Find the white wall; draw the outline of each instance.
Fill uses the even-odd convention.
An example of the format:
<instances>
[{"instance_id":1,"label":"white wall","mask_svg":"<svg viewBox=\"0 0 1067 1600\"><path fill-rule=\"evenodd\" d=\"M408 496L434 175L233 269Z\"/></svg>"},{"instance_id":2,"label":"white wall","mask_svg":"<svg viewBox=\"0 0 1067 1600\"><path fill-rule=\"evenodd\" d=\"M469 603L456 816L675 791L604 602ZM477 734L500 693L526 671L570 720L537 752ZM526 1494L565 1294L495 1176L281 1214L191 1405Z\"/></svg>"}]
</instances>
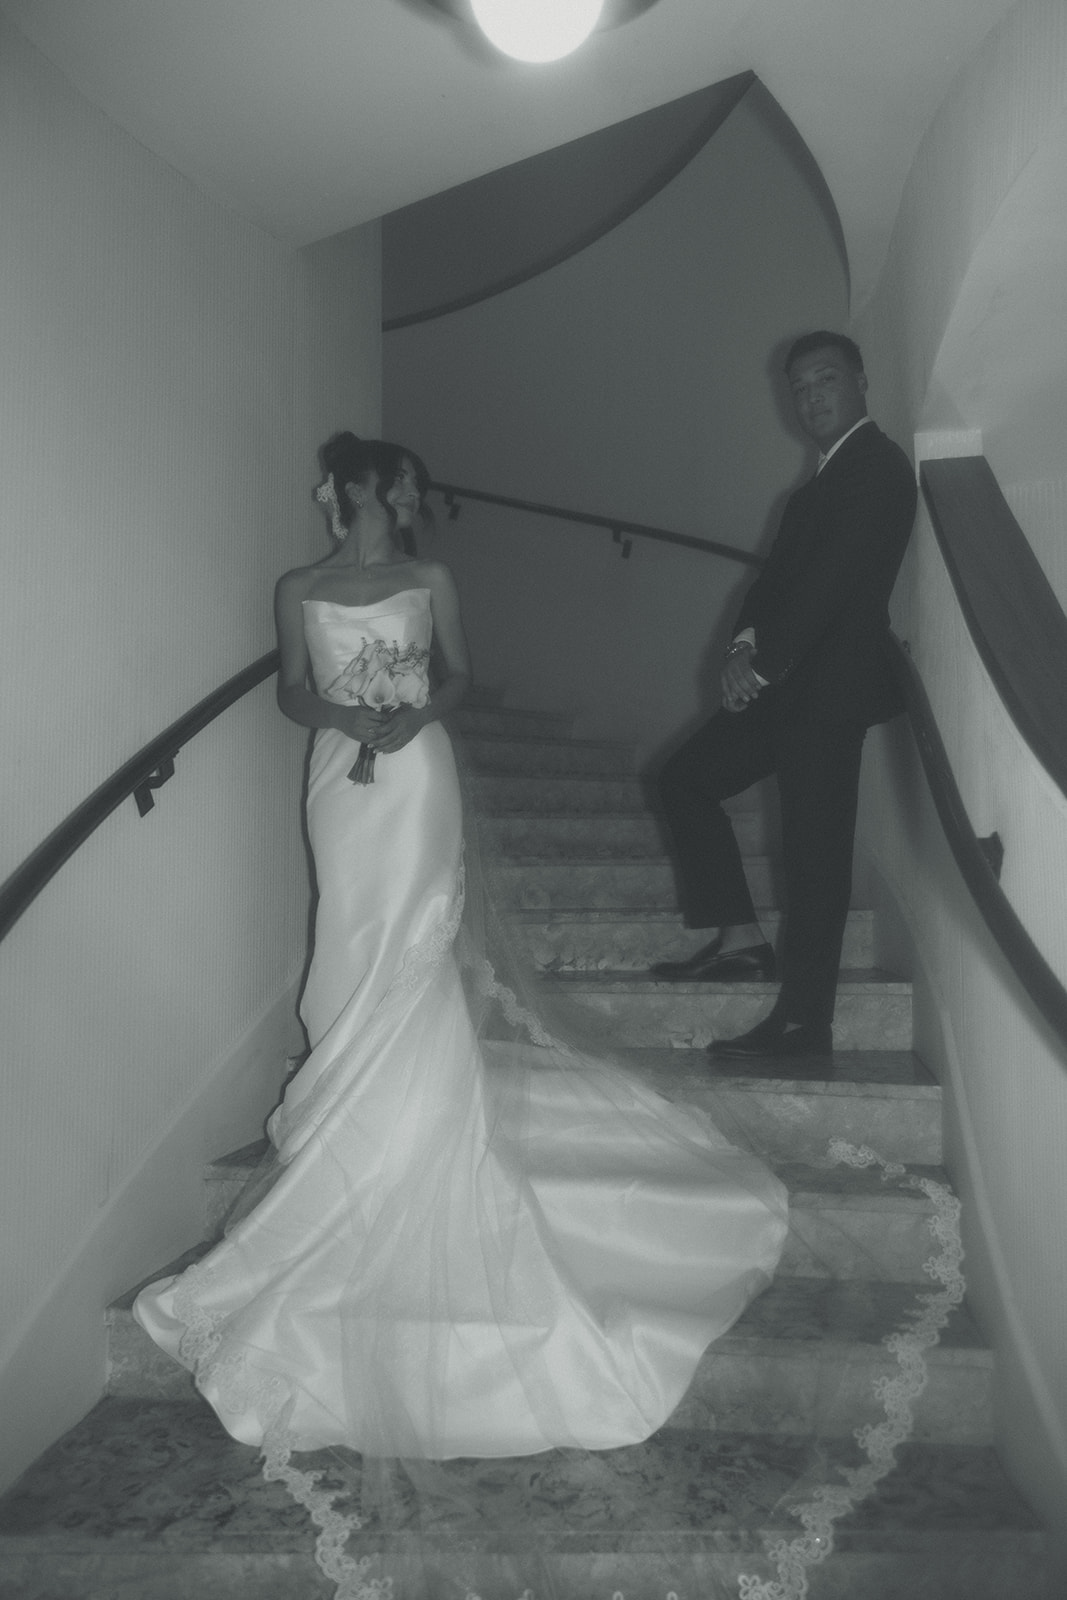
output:
<instances>
[{"instance_id":1,"label":"white wall","mask_svg":"<svg viewBox=\"0 0 1067 1600\"><path fill-rule=\"evenodd\" d=\"M738 106L695 160L636 214L589 248L528 283L462 312L385 335L384 395L387 432L420 451L438 480L630 519L754 549L766 543L783 495L800 473L805 452L780 411L777 370L787 340L815 325L843 326L848 298L837 243L796 156L783 142L781 117L758 86ZM635 736L646 750L658 746L714 700L724 615L753 570L681 550L636 543L630 561L622 562L607 533L469 508L455 525L443 522L434 549L455 568L463 596L478 679L506 687L514 700L579 709L588 732Z\"/></svg>"},{"instance_id":2,"label":"white wall","mask_svg":"<svg viewBox=\"0 0 1067 1600\"><path fill-rule=\"evenodd\" d=\"M311 504L315 443L343 422L374 431L379 416L378 239L376 226L298 255L209 200L97 112L7 24L0 22L0 102L4 107L0 181L0 317L3 327L0 639L5 656L2 755L5 786L0 872L7 874L99 781L199 698L272 645L271 594L277 573L307 556L319 525ZM264 684L193 742L144 821L128 801L61 872L6 940L0 960L5 1106L0 1125L0 1411L0 1478L6 1480L95 1400L103 1382L106 1302L195 1238L198 1164L257 1133L291 1042L290 991L303 963L308 882L297 817L304 737L275 711L271 684Z\"/></svg>"},{"instance_id":3,"label":"white wall","mask_svg":"<svg viewBox=\"0 0 1067 1600\"><path fill-rule=\"evenodd\" d=\"M1025 0L961 75L926 136L906 188L885 278L858 331L871 364L872 382L894 393L898 426L920 430L926 449L939 450L938 434L977 429L1023 527L1064 597L1064 401L1067 396L1067 322L1053 310L1062 300L1067 193L1063 184L1067 91L1067 13L1058 0ZM1067 1234L1067 1059L1025 1001L981 925L946 851L907 744L896 729L870 741L863 829L879 874L908 927L920 976L919 1047L945 1085L949 1165L963 1201L970 1293L997 1353L1000 1441L1007 1463L1058 1538L1059 1592L1067 1585L1067 1354L1063 1239ZM923 511L895 600L899 631L909 640L933 702L976 832L999 831L1007 847L1002 884L1052 967L1067 980L1067 801L1035 761L1007 717L967 635Z\"/></svg>"}]
</instances>

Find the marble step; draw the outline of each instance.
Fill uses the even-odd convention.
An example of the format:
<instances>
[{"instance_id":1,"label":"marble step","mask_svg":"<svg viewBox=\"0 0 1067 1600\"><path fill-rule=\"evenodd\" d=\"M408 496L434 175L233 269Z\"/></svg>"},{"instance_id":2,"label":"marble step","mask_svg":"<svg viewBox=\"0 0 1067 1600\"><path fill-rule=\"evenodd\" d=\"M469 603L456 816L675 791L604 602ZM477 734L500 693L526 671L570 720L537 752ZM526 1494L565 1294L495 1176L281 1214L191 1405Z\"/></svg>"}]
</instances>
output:
<instances>
[{"instance_id":1,"label":"marble step","mask_svg":"<svg viewBox=\"0 0 1067 1600\"><path fill-rule=\"evenodd\" d=\"M795 1160L775 1165L775 1171L789 1191L790 1231L779 1269L784 1275L930 1285L925 1266L940 1250L932 1225L937 1211L926 1191L915 1186L914 1180L928 1180L948 1191L947 1173L940 1167L908 1164L903 1175L884 1176L879 1168L856 1169L846 1165L820 1165Z\"/></svg>"},{"instance_id":2,"label":"marble step","mask_svg":"<svg viewBox=\"0 0 1067 1600\"><path fill-rule=\"evenodd\" d=\"M588 910L517 910L512 913L513 925L521 931L523 945L542 972L623 971L647 972L651 962L687 957L707 942L707 933L682 927L676 909L623 909ZM852 909L847 920L841 962L847 968L871 968L875 963L875 915L870 909ZM770 943L777 944L781 925L781 913L770 908L757 911L760 924Z\"/></svg>"},{"instance_id":3,"label":"marble step","mask_svg":"<svg viewBox=\"0 0 1067 1600\"><path fill-rule=\"evenodd\" d=\"M564 816L571 819L607 813L625 815L648 812L647 786L638 775L604 777L576 774L541 774L537 775L481 772L474 770L468 777L482 818L517 813L529 816ZM732 817L764 809L758 790L750 790L728 802L725 808Z\"/></svg>"},{"instance_id":4,"label":"marble step","mask_svg":"<svg viewBox=\"0 0 1067 1600\"><path fill-rule=\"evenodd\" d=\"M929 1225L934 1210L926 1194L908 1181L909 1176L928 1179L947 1186L947 1178L941 1166L909 1163L906 1176L883 1178L879 1169L860 1170L844 1165L831 1165L824 1159L803 1161L793 1156L772 1164L789 1192L790 1232L779 1270L787 1275L870 1278L929 1285L924 1265L937 1246ZM220 1238L225 1219L257 1165L265 1147L259 1142L211 1164L205 1172L204 1226L206 1239Z\"/></svg>"},{"instance_id":5,"label":"marble step","mask_svg":"<svg viewBox=\"0 0 1067 1600\"><path fill-rule=\"evenodd\" d=\"M882 1341L897 1329L910 1327L909 1314L930 1287L871 1280L846 1280L778 1275L726 1334L707 1349L686 1396L666 1426L734 1430L755 1434L852 1436L856 1427L885 1420L874 1386L901 1369ZM954 1309L937 1345L925 1352L928 1381L914 1408L915 1438L928 1442L987 1444L993 1437L993 1357L965 1305Z\"/></svg>"},{"instance_id":6,"label":"marble step","mask_svg":"<svg viewBox=\"0 0 1067 1600\"><path fill-rule=\"evenodd\" d=\"M486 817L481 823L483 835L501 855L527 858L589 859L626 857L655 858L664 855L664 840L654 817L648 811L631 813L542 815L522 813ZM731 817L742 856L765 854L774 847L772 828L761 810L737 810Z\"/></svg>"},{"instance_id":7,"label":"marble step","mask_svg":"<svg viewBox=\"0 0 1067 1600\"><path fill-rule=\"evenodd\" d=\"M579 1011L598 1019L606 1046L643 1047L666 1045L688 1049L703 1049L715 1038L730 1037L748 1030L766 1015L778 989L769 982L667 983L629 972L556 972L545 984L573 1002ZM912 1048L912 995L910 983L875 969L843 969L839 982L833 1032L837 1050L907 1051Z\"/></svg>"},{"instance_id":8,"label":"marble step","mask_svg":"<svg viewBox=\"0 0 1067 1600\"><path fill-rule=\"evenodd\" d=\"M674 876L667 857L604 860L578 858L552 862L536 857L508 859L493 866L493 883L501 904L518 909L534 910L656 909L676 911L677 901ZM773 860L764 854L747 858L745 871L753 901L757 906L773 906L781 903Z\"/></svg>"},{"instance_id":9,"label":"marble step","mask_svg":"<svg viewBox=\"0 0 1067 1600\"><path fill-rule=\"evenodd\" d=\"M738 1429L756 1434L821 1432L845 1436L864 1423L881 1420L874 1385L898 1368L881 1341L905 1323L906 1314L930 1285L780 1275L748 1307L731 1329L706 1350L688 1392L667 1426ZM988 1443L992 1428L992 1358L967 1310L957 1308L938 1345L927 1352L929 1379L915 1410L916 1436L924 1440L959 1443ZM179 1400L193 1393L192 1376L153 1344L133 1319L131 1308L138 1285L108 1309L108 1393L129 1398ZM204 1242L160 1270L159 1277L181 1270L208 1249Z\"/></svg>"},{"instance_id":10,"label":"marble step","mask_svg":"<svg viewBox=\"0 0 1067 1600\"><path fill-rule=\"evenodd\" d=\"M764 1554L770 1540L792 1541L801 1531L782 1494L802 1473L808 1456L804 1441L668 1428L644 1443L600 1457L556 1450L529 1460L453 1461L443 1467L451 1501L432 1520L422 1548L436 1577L404 1569L404 1534L381 1578L393 1577L393 1600L439 1600L444 1593L516 1600L520 1580L497 1551L513 1516L542 1553L555 1600L736 1600L742 1573L768 1581L777 1575ZM312 1525L281 1484L264 1481L256 1450L232 1440L202 1403L162 1404L105 1399L42 1457L0 1501L0 1594L14 1600L326 1600L335 1589L314 1566ZM836 1524L830 1557L810 1568L810 1600L1003 1600L1045 1594L1045 1542L1038 1522L1004 1475L991 1448L913 1443L901 1447L895 1467L864 1503ZM358 1491L358 1461L321 1454L298 1457L304 1470L341 1471L352 1495ZM854 1444L827 1442L822 1476L834 1484L859 1458ZM351 1556L379 1553L372 1522L348 1542Z\"/></svg>"},{"instance_id":11,"label":"marble step","mask_svg":"<svg viewBox=\"0 0 1067 1600\"><path fill-rule=\"evenodd\" d=\"M645 792L641 780L635 776L603 777L558 774L539 775L535 780L528 775L474 772L469 779L480 817L516 814L540 816L638 813L645 807Z\"/></svg>"},{"instance_id":12,"label":"marble step","mask_svg":"<svg viewBox=\"0 0 1067 1600\"><path fill-rule=\"evenodd\" d=\"M661 1047L618 1051L618 1058L669 1100L702 1106L733 1143L777 1161L825 1161L831 1140L840 1139L854 1145L866 1145L887 1161L936 1166L942 1161L941 1089L919 1058L910 1051L838 1051L817 1078L790 1076L790 1067L769 1057L742 1065L726 1061L713 1065L704 1051Z\"/></svg>"},{"instance_id":13,"label":"marble step","mask_svg":"<svg viewBox=\"0 0 1067 1600\"><path fill-rule=\"evenodd\" d=\"M482 735L560 739L569 738L575 721L574 713L512 707L495 701L481 704L468 701L445 719L449 731L460 738L474 737Z\"/></svg>"},{"instance_id":14,"label":"marble step","mask_svg":"<svg viewBox=\"0 0 1067 1600\"><path fill-rule=\"evenodd\" d=\"M612 741L534 737L480 733L464 735L463 746L466 762L477 772L520 774L535 778L545 774L581 774L589 776L622 777L633 775L635 763L633 746Z\"/></svg>"}]
</instances>

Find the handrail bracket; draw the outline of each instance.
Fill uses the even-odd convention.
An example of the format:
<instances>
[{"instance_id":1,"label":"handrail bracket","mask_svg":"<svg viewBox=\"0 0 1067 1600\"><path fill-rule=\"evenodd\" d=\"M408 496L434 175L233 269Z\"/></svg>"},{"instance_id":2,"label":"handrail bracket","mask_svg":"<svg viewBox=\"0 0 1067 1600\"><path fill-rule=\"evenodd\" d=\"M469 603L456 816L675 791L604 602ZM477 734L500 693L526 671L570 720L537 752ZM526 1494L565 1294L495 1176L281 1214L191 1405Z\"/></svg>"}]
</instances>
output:
<instances>
[{"instance_id":1,"label":"handrail bracket","mask_svg":"<svg viewBox=\"0 0 1067 1600\"><path fill-rule=\"evenodd\" d=\"M990 835L977 838L977 843L995 878L999 883L1005 852L1003 842L998 832L994 831Z\"/></svg>"},{"instance_id":2,"label":"handrail bracket","mask_svg":"<svg viewBox=\"0 0 1067 1600\"><path fill-rule=\"evenodd\" d=\"M144 779L134 788L133 793L140 817L145 817L154 807L154 799L152 791L161 787L174 776L175 769L173 756L162 760L156 769Z\"/></svg>"}]
</instances>

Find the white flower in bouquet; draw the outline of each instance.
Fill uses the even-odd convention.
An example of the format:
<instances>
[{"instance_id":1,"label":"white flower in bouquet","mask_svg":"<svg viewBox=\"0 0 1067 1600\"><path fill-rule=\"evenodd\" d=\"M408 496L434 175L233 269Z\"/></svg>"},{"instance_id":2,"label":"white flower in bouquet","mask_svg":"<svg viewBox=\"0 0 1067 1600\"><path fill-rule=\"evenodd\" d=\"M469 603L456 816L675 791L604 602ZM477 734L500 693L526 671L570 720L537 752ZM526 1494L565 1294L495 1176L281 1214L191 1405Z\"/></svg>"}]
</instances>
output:
<instances>
[{"instance_id":1,"label":"white flower in bouquet","mask_svg":"<svg viewBox=\"0 0 1067 1600\"><path fill-rule=\"evenodd\" d=\"M428 700L427 665L430 651L413 643L404 648L381 640L364 639L360 650L327 689L328 696L335 699L344 699L380 712L396 711L403 704L421 708ZM348 776L354 783L365 785L374 781L375 750L361 742L357 760Z\"/></svg>"}]
</instances>

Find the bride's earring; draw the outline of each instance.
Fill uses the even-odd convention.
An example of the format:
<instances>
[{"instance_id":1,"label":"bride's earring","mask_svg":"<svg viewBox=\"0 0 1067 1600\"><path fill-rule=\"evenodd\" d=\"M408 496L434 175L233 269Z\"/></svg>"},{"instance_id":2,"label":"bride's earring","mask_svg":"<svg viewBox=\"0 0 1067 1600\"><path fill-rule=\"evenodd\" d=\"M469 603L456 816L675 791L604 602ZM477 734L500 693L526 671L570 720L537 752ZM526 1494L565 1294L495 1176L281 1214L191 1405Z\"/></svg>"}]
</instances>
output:
<instances>
[{"instance_id":1,"label":"bride's earring","mask_svg":"<svg viewBox=\"0 0 1067 1600\"><path fill-rule=\"evenodd\" d=\"M348 531L341 519L339 505L332 473L316 491L316 499L327 508L330 514L331 531L339 543L345 540Z\"/></svg>"}]
</instances>

